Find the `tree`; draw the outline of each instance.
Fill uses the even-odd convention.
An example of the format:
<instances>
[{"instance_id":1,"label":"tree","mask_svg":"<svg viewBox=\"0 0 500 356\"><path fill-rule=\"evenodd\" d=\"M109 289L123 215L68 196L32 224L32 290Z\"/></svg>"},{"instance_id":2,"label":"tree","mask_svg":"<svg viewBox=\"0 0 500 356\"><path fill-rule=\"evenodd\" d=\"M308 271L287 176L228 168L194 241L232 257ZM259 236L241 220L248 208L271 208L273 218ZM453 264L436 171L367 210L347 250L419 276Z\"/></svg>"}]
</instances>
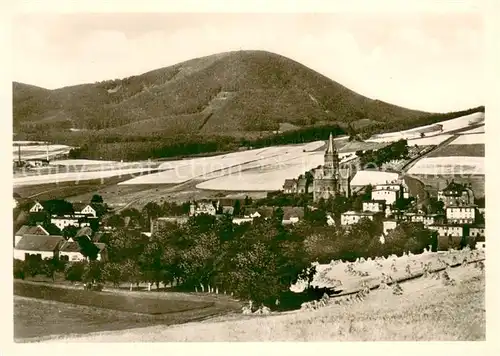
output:
<instances>
[{"instance_id":1,"label":"tree","mask_svg":"<svg viewBox=\"0 0 500 356\"><path fill-rule=\"evenodd\" d=\"M153 220L160 216L161 214L161 207L155 202L150 202L146 204L142 210L142 214L144 217L147 222L148 220L148 226L150 230L153 225Z\"/></svg>"},{"instance_id":2,"label":"tree","mask_svg":"<svg viewBox=\"0 0 500 356\"><path fill-rule=\"evenodd\" d=\"M307 210L304 216L304 221L305 219L309 225L313 226L326 226L327 224L327 217L326 212L320 209L316 209L311 211Z\"/></svg>"},{"instance_id":3,"label":"tree","mask_svg":"<svg viewBox=\"0 0 500 356\"><path fill-rule=\"evenodd\" d=\"M15 278L21 279L24 280L25 278L25 261L20 260L18 259L14 259L13 267L14 277Z\"/></svg>"},{"instance_id":4,"label":"tree","mask_svg":"<svg viewBox=\"0 0 500 356\"><path fill-rule=\"evenodd\" d=\"M72 262L67 264L66 264L64 272L65 276L65 279L69 281L74 282L82 281L84 270L86 263L84 262Z\"/></svg>"},{"instance_id":5,"label":"tree","mask_svg":"<svg viewBox=\"0 0 500 356\"><path fill-rule=\"evenodd\" d=\"M309 188L312 183L313 185L314 179L314 177L311 171L306 171L308 172L305 172L306 185L305 186L305 193L309 193Z\"/></svg>"},{"instance_id":6,"label":"tree","mask_svg":"<svg viewBox=\"0 0 500 356\"><path fill-rule=\"evenodd\" d=\"M44 223L43 226L46 231L51 235L61 235L62 232L61 231L55 224L48 222L50 223Z\"/></svg>"},{"instance_id":7,"label":"tree","mask_svg":"<svg viewBox=\"0 0 500 356\"><path fill-rule=\"evenodd\" d=\"M98 247L86 236L77 236L79 237L75 237L75 241L79 244L81 254L88 258L91 261L95 261L97 258L100 251Z\"/></svg>"},{"instance_id":8,"label":"tree","mask_svg":"<svg viewBox=\"0 0 500 356\"><path fill-rule=\"evenodd\" d=\"M115 231L110 235L108 243L108 257L111 262L122 262L131 259L137 259L138 257L143 251L148 242L148 237L137 231L125 230L118 229L120 230Z\"/></svg>"},{"instance_id":9,"label":"tree","mask_svg":"<svg viewBox=\"0 0 500 356\"><path fill-rule=\"evenodd\" d=\"M125 221L122 216L115 214L106 219L106 225L115 228L123 228L125 225Z\"/></svg>"},{"instance_id":10,"label":"tree","mask_svg":"<svg viewBox=\"0 0 500 356\"><path fill-rule=\"evenodd\" d=\"M90 261L84 265L82 277L82 281L93 284L95 283L102 282L103 280L103 263L99 261Z\"/></svg>"},{"instance_id":11,"label":"tree","mask_svg":"<svg viewBox=\"0 0 500 356\"><path fill-rule=\"evenodd\" d=\"M429 213L434 214L443 214L444 212L444 202L442 201L436 200L438 199L434 197L430 197L428 203L427 208Z\"/></svg>"},{"instance_id":12,"label":"tree","mask_svg":"<svg viewBox=\"0 0 500 356\"><path fill-rule=\"evenodd\" d=\"M240 200L235 200L233 207L233 215L236 216L240 216L241 212L241 204Z\"/></svg>"},{"instance_id":13,"label":"tree","mask_svg":"<svg viewBox=\"0 0 500 356\"><path fill-rule=\"evenodd\" d=\"M124 281L123 275L124 273L123 265L122 263L110 262L111 263L106 263L103 268L102 275L103 279L112 283L114 287L119 287L120 283Z\"/></svg>"},{"instance_id":14,"label":"tree","mask_svg":"<svg viewBox=\"0 0 500 356\"><path fill-rule=\"evenodd\" d=\"M70 226L66 226L62 231L62 236L66 238L66 239L73 238L75 237L79 230L79 228L73 225L68 225Z\"/></svg>"},{"instance_id":15,"label":"tree","mask_svg":"<svg viewBox=\"0 0 500 356\"><path fill-rule=\"evenodd\" d=\"M64 267L65 267L64 263L57 258L47 258L42 261L41 265L41 269L40 273L45 275L55 281L55 273L57 272L64 271Z\"/></svg>"},{"instance_id":16,"label":"tree","mask_svg":"<svg viewBox=\"0 0 500 356\"><path fill-rule=\"evenodd\" d=\"M44 202L43 203L44 208L46 212L50 215L56 215L60 216L74 213L73 204L65 200L59 199L52 199Z\"/></svg>"},{"instance_id":17,"label":"tree","mask_svg":"<svg viewBox=\"0 0 500 356\"><path fill-rule=\"evenodd\" d=\"M140 226L142 221L142 216L140 211L134 208L127 208L121 212L121 216L124 218L129 218L129 226Z\"/></svg>"},{"instance_id":18,"label":"tree","mask_svg":"<svg viewBox=\"0 0 500 356\"><path fill-rule=\"evenodd\" d=\"M94 194L91 199L91 204L103 204L104 202L104 201L101 195L95 194Z\"/></svg>"}]
</instances>

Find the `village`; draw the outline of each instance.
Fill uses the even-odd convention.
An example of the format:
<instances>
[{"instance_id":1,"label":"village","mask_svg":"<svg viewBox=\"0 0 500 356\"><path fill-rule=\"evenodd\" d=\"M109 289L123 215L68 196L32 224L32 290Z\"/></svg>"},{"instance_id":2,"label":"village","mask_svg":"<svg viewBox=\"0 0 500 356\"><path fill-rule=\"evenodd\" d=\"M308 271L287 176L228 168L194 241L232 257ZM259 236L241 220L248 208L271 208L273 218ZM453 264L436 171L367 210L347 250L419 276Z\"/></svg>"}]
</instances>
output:
<instances>
[{"instance_id":1,"label":"village","mask_svg":"<svg viewBox=\"0 0 500 356\"><path fill-rule=\"evenodd\" d=\"M69 262L93 260L107 261L106 237L118 229L125 228L149 236L171 224L186 224L191 217L207 215L218 218L229 215L233 224L239 225L252 222L256 219L270 219L280 208L283 225L297 224L303 220L308 212L324 209L324 218L318 223L333 226L351 227L366 219L381 225L380 243L384 242L389 233L402 223L420 224L437 235L437 249L441 251L468 246L481 249L485 249L484 201L482 208L475 204L474 192L469 186L451 181L434 197L430 197L422 204L411 194L404 179L396 179L362 187L351 187L353 175L349 167L342 166L330 135L324 155L324 165L295 179L286 179L281 192L268 193L268 198L259 203L246 199L222 199L207 201L187 202L171 216L165 216L157 204L151 204L142 224L136 219L142 212L130 210L117 215L102 201L102 197L95 195L90 202L70 203L63 201L34 202L31 206L25 204L28 223L20 227L14 234L14 258L19 260L55 258ZM344 198L343 205L334 215L326 206L338 203ZM345 203L351 199L353 204Z\"/></svg>"}]
</instances>

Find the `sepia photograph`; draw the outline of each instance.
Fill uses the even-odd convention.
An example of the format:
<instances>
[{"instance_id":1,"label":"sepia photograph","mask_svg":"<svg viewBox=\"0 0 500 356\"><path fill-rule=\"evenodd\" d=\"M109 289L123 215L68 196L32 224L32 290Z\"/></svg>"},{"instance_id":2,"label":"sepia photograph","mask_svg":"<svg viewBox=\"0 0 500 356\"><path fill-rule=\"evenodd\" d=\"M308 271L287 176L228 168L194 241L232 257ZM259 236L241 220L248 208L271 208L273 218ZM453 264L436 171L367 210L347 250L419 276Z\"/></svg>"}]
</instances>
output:
<instances>
[{"instance_id":1,"label":"sepia photograph","mask_svg":"<svg viewBox=\"0 0 500 356\"><path fill-rule=\"evenodd\" d=\"M472 7L469 11L341 12L119 12L17 12L12 19L12 185L13 317L14 343L92 342L403 341L486 341L485 266L486 243L484 41L484 14Z\"/></svg>"}]
</instances>

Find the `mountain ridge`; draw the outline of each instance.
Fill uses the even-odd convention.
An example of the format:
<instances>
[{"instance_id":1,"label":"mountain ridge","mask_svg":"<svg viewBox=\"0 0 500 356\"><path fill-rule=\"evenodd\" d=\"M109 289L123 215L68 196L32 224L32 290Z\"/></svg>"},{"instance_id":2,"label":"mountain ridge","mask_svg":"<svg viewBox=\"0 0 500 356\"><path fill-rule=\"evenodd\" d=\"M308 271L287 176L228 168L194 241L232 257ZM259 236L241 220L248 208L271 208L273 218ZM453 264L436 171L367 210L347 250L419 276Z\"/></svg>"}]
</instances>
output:
<instances>
[{"instance_id":1,"label":"mountain ridge","mask_svg":"<svg viewBox=\"0 0 500 356\"><path fill-rule=\"evenodd\" d=\"M46 89L19 82L13 83L14 99L14 126L23 127L22 122L32 123L47 121L66 122L63 126L71 124L74 128L97 130L115 128L135 122L157 118L199 114L202 118L191 118L194 122L186 126L190 131L199 124L208 112L212 112L212 119L203 126L207 132L223 130L232 131L261 131L274 130L283 122L307 126L319 121L334 122L349 122L361 119L368 119L385 121L401 117L415 117L425 113L421 111L410 110L375 99L367 98L291 59L266 51L233 51L194 59L122 79L108 80L91 84L82 84L55 89ZM212 111L211 105L214 99L227 93L227 98L217 99L225 102Z\"/></svg>"}]
</instances>

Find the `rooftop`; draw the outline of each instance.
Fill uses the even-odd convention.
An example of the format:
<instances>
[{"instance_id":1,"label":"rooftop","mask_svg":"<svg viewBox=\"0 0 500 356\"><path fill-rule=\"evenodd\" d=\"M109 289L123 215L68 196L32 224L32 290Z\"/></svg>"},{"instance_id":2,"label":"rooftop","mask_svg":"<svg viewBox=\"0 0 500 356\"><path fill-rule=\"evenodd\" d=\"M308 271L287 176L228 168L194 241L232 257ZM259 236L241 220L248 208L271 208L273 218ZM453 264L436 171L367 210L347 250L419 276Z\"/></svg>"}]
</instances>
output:
<instances>
[{"instance_id":1,"label":"rooftop","mask_svg":"<svg viewBox=\"0 0 500 356\"><path fill-rule=\"evenodd\" d=\"M23 225L16 233L15 236L34 235L49 235L49 234L41 225L31 226L27 225Z\"/></svg>"},{"instance_id":2,"label":"rooftop","mask_svg":"<svg viewBox=\"0 0 500 356\"><path fill-rule=\"evenodd\" d=\"M354 215L367 216L371 216L376 214L373 212L360 212L352 211L348 211L341 214L344 215Z\"/></svg>"},{"instance_id":3,"label":"rooftop","mask_svg":"<svg viewBox=\"0 0 500 356\"><path fill-rule=\"evenodd\" d=\"M57 235L35 235L25 234L21 239L15 246L15 249L19 250L36 251L53 251L57 248L59 244L65 241L64 237Z\"/></svg>"}]
</instances>

